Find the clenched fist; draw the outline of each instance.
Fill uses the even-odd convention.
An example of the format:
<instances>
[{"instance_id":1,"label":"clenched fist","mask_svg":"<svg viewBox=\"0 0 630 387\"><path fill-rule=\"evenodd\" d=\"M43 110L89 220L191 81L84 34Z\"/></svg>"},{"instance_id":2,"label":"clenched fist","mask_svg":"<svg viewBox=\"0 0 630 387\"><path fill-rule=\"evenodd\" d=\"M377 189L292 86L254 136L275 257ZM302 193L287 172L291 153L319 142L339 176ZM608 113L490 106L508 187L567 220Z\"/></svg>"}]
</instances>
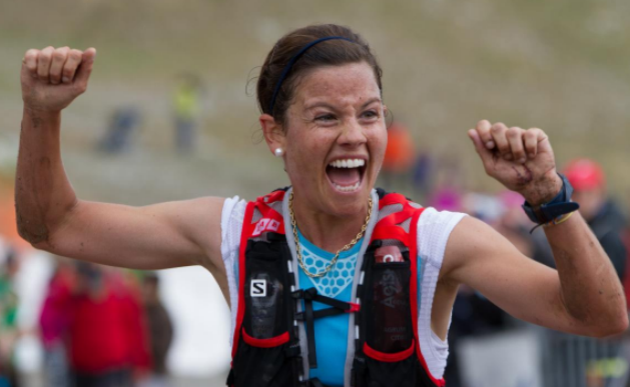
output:
<instances>
[{"instance_id":1,"label":"clenched fist","mask_svg":"<svg viewBox=\"0 0 630 387\"><path fill-rule=\"evenodd\" d=\"M553 151L547 136L541 129L533 128L527 130L517 127L508 127L502 123L491 124L488 120L481 120L474 129L469 129L468 134L474 144L484 166L486 173L500 182L507 188L520 193L532 205L538 205L549 201L557 195L562 186L562 182L556 172L556 165Z\"/></svg>"},{"instance_id":2,"label":"clenched fist","mask_svg":"<svg viewBox=\"0 0 630 387\"><path fill-rule=\"evenodd\" d=\"M92 48L82 51L67 47L55 48L49 46L43 50L31 49L27 51L24 57L21 72L22 96L26 109L35 110L43 112L58 112L65 108L78 96L86 91L96 54L96 50Z\"/></svg>"}]
</instances>

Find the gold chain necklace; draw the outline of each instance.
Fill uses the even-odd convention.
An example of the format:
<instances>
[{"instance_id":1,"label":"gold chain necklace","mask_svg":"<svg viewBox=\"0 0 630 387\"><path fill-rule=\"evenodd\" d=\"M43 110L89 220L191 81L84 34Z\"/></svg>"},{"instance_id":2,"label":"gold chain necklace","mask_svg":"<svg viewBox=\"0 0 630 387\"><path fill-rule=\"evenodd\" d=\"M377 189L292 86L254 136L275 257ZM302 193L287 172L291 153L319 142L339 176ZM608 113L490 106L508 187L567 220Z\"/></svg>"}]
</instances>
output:
<instances>
[{"instance_id":1,"label":"gold chain necklace","mask_svg":"<svg viewBox=\"0 0 630 387\"><path fill-rule=\"evenodd\" d=\"M360 232L354 237L352 241L339 250L337 252L331 261L331 262L322 272L316 273L312 273L308 270L303 262L299 241L297 226L293 210L293 191L291 191L289 199L289 210L291 222L296 248L296 252L299 265L304 270L305 274L311 278L320 278L329 273L336 264L337 261L341 252L351 249L363 236L366 230L370 220L372 209L372 204L373 204L371 196L370 196L368 204L368 212L364 223L361 228Z\"/></svg>"}]
</instances>

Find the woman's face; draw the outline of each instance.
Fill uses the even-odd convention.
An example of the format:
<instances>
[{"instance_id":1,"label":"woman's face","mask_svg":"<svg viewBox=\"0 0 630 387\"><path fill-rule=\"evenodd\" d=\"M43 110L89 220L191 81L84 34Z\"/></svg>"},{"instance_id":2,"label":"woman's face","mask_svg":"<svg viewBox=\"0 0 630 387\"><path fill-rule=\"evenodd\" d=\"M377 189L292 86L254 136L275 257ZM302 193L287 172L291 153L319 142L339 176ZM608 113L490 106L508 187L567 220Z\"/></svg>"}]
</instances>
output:
<instances>
[{"instance_id":1,"label":"woman's face","mask_svg":"<svg viewBox=\"0 0 630 387\"><path fill-rule=\"evenodd\" d=\"M284 130L284 145L286 170L297 195L316 211L322 211L331 215L340 216L360 213L365 207L383 161L387 140L385 110L373 70L366 62L338 66L322 67L314 70L297 83L292 103L287 111Z\"/></svg>"}]
</instances>

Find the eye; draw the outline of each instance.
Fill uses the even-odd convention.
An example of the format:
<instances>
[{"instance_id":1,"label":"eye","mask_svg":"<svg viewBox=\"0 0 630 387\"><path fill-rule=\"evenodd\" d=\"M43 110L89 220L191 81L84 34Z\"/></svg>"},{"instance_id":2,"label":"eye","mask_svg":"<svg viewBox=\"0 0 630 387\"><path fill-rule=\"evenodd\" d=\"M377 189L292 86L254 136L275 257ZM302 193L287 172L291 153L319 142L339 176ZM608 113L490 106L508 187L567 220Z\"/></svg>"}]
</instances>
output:
<instances>
[{"instance_id":1,"label":"eye","mask_svg":"<svg viewBox=\"0 0 630 387\"><path fill-rule=\"evenodd\" d=\"M322 114L315 117L316 122L317 121L324 122L330 122L336 119L336 118L333 114L327 113L329 114Z\"/></svg>"},{"instance_id":2,"label":"eye","mask_svg":"<svg viewBox=\"0 0 630 387\"><path fill-rule=\"evenodd\" d=\"M375 110L368 110L362 113L362 118L368 119L371 120L379 118L379 113Z\"/></svg>"}]
</instances>

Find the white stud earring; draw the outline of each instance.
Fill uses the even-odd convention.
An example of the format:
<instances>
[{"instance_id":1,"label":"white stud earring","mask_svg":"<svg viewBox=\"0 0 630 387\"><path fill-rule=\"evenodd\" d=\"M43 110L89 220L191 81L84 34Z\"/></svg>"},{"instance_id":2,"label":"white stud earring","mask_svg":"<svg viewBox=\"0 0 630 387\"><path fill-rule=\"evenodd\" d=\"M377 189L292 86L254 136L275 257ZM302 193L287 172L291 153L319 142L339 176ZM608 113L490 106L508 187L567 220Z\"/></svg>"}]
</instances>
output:
<instances>
[{"instance_id":1,"label":"white stud earring","mask_svg":"<svg viewBox=\"0 0 630 387\"><path fill-rule=\"evenodd\" d=\"M283 154L283 149L281 148L276 148L274 152L276 157L281 157Z\"/></svg>"}]
</instances>

